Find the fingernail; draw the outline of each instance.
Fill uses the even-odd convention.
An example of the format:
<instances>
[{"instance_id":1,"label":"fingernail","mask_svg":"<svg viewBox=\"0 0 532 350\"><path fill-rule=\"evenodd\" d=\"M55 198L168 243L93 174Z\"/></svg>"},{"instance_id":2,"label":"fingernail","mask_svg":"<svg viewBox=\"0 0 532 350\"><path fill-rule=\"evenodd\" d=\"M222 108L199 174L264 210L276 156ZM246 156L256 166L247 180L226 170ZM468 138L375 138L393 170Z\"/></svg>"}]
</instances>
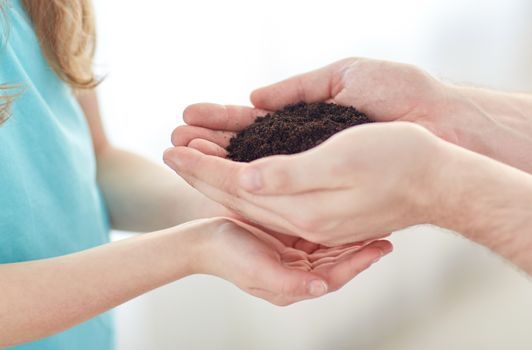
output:
<instances>
[{"instance_id":1,"label":"fingernail","mask_svg":"<svg viewBox=\"0 0 532 350\"><path fill-rule=\"evenodd\" d=\"M311 296L318 297L323 295L327 293L328 288L326 283L324 281L320 280L314 280L309 283L308 287L308 291Z\"/></svg>"},{"instance_id":2,"label":"fingernail","mask_svg":"<svg viewBox=\"0 0 532 350\"><path fill-rule=\"evenodd\" d=\"M239 183L245 190L250 191L256 191L262 188L262 180L261 175L259 171L255 169L246 169L241 172L239 179Z\"/></svg>"}]
</instances>

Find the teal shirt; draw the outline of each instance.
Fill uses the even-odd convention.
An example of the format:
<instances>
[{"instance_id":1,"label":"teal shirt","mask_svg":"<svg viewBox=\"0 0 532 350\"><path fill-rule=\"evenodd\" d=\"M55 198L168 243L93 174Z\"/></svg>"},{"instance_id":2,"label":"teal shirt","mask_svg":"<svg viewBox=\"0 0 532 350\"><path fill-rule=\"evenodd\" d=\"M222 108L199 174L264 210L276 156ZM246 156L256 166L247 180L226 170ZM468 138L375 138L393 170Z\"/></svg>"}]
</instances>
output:
<instances>
[{"instance_id":1,"label":"teal shirt","mask_svg":"<svg viewBox=\"0 0 532 350\"><path fill-rule=\"evenodd\" d=\"M22 85L22 95L14 102L10 119L0 127L0 264L20 262L55 257L88 249L108 242L109 226L105 206L96 181L96 164L89 129L82 112L70 88L56 76L44 58L30 22L19 1L15 0L6 4L7 21L1 31L2 43L0 50L0 83L14 83ZM17 347L14 349L64 350L76 350L90 349L107 350L113 348L113 331L111 315L104 314L64 332L39 341Z\"/></svg>"}]
</instances>

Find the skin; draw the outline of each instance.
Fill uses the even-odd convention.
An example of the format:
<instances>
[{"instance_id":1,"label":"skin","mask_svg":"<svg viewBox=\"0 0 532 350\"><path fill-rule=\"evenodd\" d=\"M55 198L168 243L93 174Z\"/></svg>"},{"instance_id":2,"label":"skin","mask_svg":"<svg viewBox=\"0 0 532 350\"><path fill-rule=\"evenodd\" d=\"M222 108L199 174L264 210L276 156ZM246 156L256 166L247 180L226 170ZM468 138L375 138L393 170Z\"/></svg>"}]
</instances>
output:
<instances>
[{"instance_id":1,"label":"skin","mask_svg":"<svg viewBox=\"0 0 532 350\"><path fill-rule=\"evenodd\" d=\"M246 292L277 305L287 305L335 291L392 250L391 243L382 240L361 244L351 244L329 248L297 238L270 231L266 232L232 218L219 217L180 223L200 217L229 214L225 208L208 200L169 171L138 156L115 148L108 142L102 127L95 92L87 92L78 97L90 127L98 166L98 181L106 199L114 228L153 232L66 256L36 261L0 265L0 311L0 348L21 344L55 334L97 315L150 290L193 274L207 274L224 278Z\"/></svg>"},{"instance_id":2,"label":"skin","mask_svg":"<svg viewBox=\"0 0 532 350\"><path fill-rule=\"evenodd\" d=\"M532 95L528 94L501 92L478 88L457 86L441 82L415 66L405 64L361 58L349 58L311 72L299 75L253 92L250 99L255 107L225 106L204 103L190 106L184 111L184 119L188 125L179 127L173 132L172 141L176 146L189 145L224 157L226 151L210 143L202 142L206 139L224 147L235 132L250 124L256 117L300 101L311 102L327 102L354 106L377 121L408 121L422 126L445 140L528 172L532 174L532 153L527 151L532 146Z\"/></svg>"},{"instance_id":3,"label":"skin","mask_svg":"<svg viewBox=\"0 0 532 350\"><path fill-rule=\"evenodd\" d=\"M326 245L332 245L381 237L390 232L418 224L432 224L454 230L502 255L526 271L532 274L532 176L526 172L532 172L532 98L528 95L503 93L444 84L415 67L396 63L355 58L345 60L255 91L251 97L254 107L224 106L209 104L192 105L185 110L184 118L188 125L177 128L171 137L175 147L165 152L164 161L192 185L206 195L257 224ZM359 126L343 131L312 150L295 155L269 157L246 164L228 161L224 149L234 134L254 121L256 117L298 101L313 102L328 102L355 106L377 121L388 122Z\"/></svg>"}]
</instances>

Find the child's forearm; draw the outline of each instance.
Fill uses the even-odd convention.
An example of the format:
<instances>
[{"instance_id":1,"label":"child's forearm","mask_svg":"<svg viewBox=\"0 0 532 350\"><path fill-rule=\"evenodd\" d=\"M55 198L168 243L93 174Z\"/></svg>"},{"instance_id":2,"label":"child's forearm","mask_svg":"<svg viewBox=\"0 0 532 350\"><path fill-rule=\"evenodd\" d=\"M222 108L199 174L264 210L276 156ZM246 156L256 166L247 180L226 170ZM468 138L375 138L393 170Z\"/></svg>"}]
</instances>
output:
<instances>
[{"instance_id":1,"label":"child's forearm","mask_svg":"<svg viewBox=\"0 0 532 350\"><path fill-rule=\"evenodd\" d=\"M77 97L89 126L97 162L98 183L105 197L113 228L130 231L149 232L177 225L194 219L218 215L222 215L226 213L221 207L208 201L201 195L189 187L179 178L160 166L138 155L115 148L107 139L100 114L97 93L93 90L78 92Z\"/></svg>"},{"instance_id":2,"label":"child's forearm","mask_svg":"<svg viewBox=\"0 0 532 350\"><path fill-rule=\"evenodd\" d=\"M532 176L526 173L506 165L471 152L466 152L453 146L448 156L449 162L442 174L449 179L453 179L451 188L445 191L442 208L444 212L438 225L452 229L498 253L532 275Z\"/></svg>"},{"instance_id":3,"label":"child's forearm","mask_svg":"<svg viewBox=\"0 0 532 350\"><path fill-rule=\"evenodd\" d=\"M143 232L147 232L177 225L192 220L200 218L226 214L227 212L223 207L210 201L185 183L182 179L163 167L148 160L138 155L109 146L98 153L98 181L105 197L112 224L115 229Z\"/></svg>"},{"instance_id":4,"label":"child's forearm","mask_svg":"<svg viewBox=\"0 0 532 350\"><path fill-rule=\"evenodd\" d=\"M193 257L202 244L203 235L194 223L109 244L82 252L61 257L30 262L0 265L0 348L31 341L54 334L71 327L152 289L184 277L194 272Z\"/></svg>"}]
</instances>

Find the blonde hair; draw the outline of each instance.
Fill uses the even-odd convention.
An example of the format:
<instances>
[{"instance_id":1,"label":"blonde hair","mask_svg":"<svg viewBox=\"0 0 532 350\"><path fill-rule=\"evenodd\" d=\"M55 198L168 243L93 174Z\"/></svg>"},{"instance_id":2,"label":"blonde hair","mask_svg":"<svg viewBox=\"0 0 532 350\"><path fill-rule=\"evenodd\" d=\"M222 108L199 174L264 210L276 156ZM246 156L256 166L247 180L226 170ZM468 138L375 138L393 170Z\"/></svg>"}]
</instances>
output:
<instances>
[{"instance_id":1,"label":"blonde hair","mask_svg":"<svg viewBox=\"0 0 532 350\"><path fill-rule=\"evenodd\" d=\"M90 0L20 0L32 22L42 50L49 64L59 77L74 89L90 89L95 87L99 81L93 73L93 63L96 44L96 31L92 4ZM5 84L0 86L0 123L9 116L9 108L17 94L8 93L14 86ZM0 7L4 10L5 0L0 0Z\"/></svg>"}]
</instances>

